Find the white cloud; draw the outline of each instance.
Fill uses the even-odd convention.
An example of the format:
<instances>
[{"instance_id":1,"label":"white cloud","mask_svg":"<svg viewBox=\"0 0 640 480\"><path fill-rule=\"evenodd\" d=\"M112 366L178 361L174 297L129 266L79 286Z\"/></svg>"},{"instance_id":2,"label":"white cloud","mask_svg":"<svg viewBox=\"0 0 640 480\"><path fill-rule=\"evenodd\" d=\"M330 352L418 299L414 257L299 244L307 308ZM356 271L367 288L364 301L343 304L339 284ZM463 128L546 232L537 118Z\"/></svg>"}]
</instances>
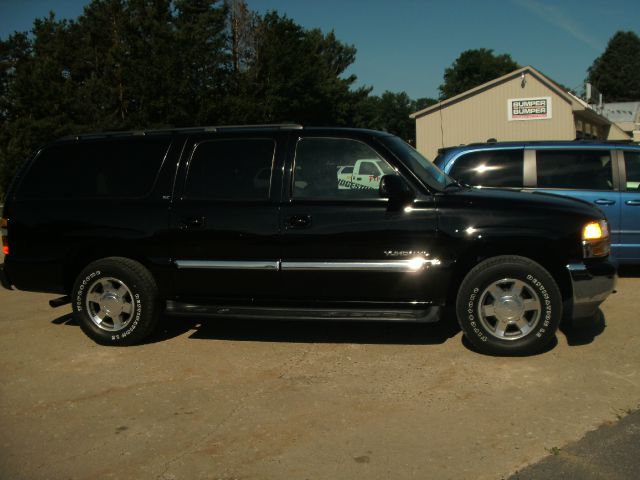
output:
<instances>
[{"instance_id":1,"label":"white cloud","mask_svg":"<svg viewBox=\"0 0 640 480\"><path fill-rule=\"evenodd\" d=\"M514 0L516 4L524 8L537 15L548 22L558 27L579 40L591 47L597 51L603 51L603 44L597 40L586 32L571 16L565 13L562 9L555 5L549 5L537 0Z\"/></svg>"}]
</instances>

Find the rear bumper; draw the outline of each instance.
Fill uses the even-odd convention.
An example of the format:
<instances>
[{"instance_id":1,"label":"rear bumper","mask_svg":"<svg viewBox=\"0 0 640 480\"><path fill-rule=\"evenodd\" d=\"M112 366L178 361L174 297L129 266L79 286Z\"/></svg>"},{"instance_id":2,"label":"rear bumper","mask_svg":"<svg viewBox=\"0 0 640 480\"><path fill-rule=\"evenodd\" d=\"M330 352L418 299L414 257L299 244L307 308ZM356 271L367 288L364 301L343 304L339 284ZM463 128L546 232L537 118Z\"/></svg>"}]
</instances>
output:
<instances>
[{"instance_id":1,"label":"rear bumper","mask_svg":"<svg viewBox=\"0 0 640 480\"><path fill-rule=\"evenodd\" d=\"M5 288L11 290L13 289L10 281L5 271L4 264L0 264L0 284Z\"/></svg>"},{"instance_id":2,"label":"rear bumper","mask_svg":"<svg viewBox=\"0 0 640 480\"><path fill-rule=\"evenodd\" d=\"M607 260L596 264L572 263L567 265L572 285L573 296L572 309L572 316L574 319L586 317L592 315L597 311L598 307L614 290L617 280L616 266L612 261Z\"/></svg>"}]
</instances>

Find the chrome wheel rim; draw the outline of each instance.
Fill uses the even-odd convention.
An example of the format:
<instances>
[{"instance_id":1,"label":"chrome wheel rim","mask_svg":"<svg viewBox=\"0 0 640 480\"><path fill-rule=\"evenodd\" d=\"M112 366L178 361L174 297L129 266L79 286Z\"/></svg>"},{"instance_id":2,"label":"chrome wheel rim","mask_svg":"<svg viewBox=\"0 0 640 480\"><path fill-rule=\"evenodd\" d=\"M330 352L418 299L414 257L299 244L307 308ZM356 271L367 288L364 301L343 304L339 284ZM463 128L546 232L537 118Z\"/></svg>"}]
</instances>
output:
<instances>
[{"instance_id":1,"label":"chrome wheel rim","mask_svg":"<svg viewBox=\"0 0 640 480\"><path fill-rule=\"evenodd\" d=\"M521 280L509 278L504 278L491 284L485 288L480 297L478 305L478 316L482 325L489 334L501 340L515 340L523 338L533 331L541 319L542 304L538 293L530 286Z\"/></svg>"},{"instance_id":2,"label":"chrome wheel rim","mask_svg":"<svg viewBox=\"0 0 640 480\"><path fill-rule=\"evenodd\" d=\"M115 278L105 277L95 281L89 286L86 301L86 309L92 322L99 328L106 331L113 332L126 328L133 318L133 297L130 290L124 282Z\"/></svg>"}]
</instances>

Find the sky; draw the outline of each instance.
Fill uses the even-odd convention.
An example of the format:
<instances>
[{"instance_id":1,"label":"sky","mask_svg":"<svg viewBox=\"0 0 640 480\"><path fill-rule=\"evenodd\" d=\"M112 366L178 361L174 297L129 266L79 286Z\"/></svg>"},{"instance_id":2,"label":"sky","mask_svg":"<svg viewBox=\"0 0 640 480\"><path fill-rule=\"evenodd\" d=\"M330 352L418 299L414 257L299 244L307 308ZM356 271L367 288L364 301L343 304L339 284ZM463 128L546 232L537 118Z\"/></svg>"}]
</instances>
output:
<instances>
[{"instance_id":1,"label":"sky","mask_svg":"<svg viewBox=\"0 0 640 480\"><path fill-rule=\"evenodd\" d=\"M637 0L562 0L269 0L247 0L249 7L261 13L273 10L286 15L306 28L319 28L326 33L333 30L340 41L355 46L357 50L356 60L346 73L358 76L355 86L371 86L374 94L405 91L412 99L438 96L438 86L442 83L444 70L452 64L462 51L486 47L498 54L508 53L520 65L531 65L566 87L581 91L588 67L604 50L610 37L618 30L633 31L640 34L640 17ZM34 19L54 10L57 18L75 18L80 15L88 0L0 0L0 38L4 39L13 32L30 30Z\"/></svg>"}]
</instances>

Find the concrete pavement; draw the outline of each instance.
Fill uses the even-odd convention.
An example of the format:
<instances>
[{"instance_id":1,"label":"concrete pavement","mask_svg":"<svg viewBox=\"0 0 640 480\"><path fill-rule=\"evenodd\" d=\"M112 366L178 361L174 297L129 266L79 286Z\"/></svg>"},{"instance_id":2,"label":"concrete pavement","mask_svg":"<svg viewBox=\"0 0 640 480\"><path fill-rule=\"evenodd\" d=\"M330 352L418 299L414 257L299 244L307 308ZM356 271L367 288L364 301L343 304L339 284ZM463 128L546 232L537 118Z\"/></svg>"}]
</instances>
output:
<instances>
[{"instance_id":1,"label":"concrete pavement","mask_svg":"<svg viewBox=\"0 0 640 480\"><path fill-rule=\"evenodd\" d=\"M125 348L101 347L90 341L71 320L69 307L51 310L46 303L53 296L0 290L0 479L233 479L294 478L327 479L379 478L504 479L558 450L561 457L566 445L638 407L640 399L640 366L639 278L621 278L617 292L602 305L602 315L579 327L558 333L558 343L541 355L522 358L488 357L469 350L454 322L431 326L406 324L332 323L167 320L159 333L148 344Z\"/></svg>"}]
</instances>

